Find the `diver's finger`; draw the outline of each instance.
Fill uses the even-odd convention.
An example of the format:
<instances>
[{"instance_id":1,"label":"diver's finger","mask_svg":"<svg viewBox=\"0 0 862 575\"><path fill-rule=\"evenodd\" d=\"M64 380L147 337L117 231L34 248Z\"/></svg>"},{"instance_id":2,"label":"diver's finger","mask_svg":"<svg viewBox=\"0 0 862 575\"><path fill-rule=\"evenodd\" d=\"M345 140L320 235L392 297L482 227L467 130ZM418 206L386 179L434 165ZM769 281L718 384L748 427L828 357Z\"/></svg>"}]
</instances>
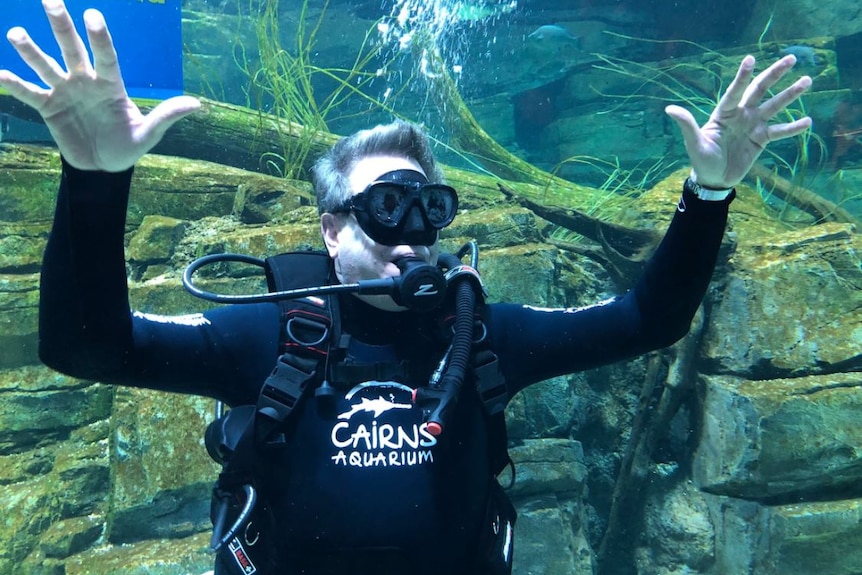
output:
<instances>
[{"instance_id":1,"label":"diver's finger","mask_svg":"<svg viewBox=\"0 0 862 575\"><path fill-rule=\"evenodd\" d=\"M767 129L768 140L773 141L787 138L795 136L805 131L811 127L812 123L812 118L806 117L787 123L771 125Z\"/></svg>"},{"instance_id":2,"label":"diver's finger","mask_svg":"<svg viewBox=\"0 0 862 575\"><path fill-rule=\"evenodd\" d=\"M65 72L54 58L46 54L32 39L24 28L14 27L8 31L7 38L24 62L49 86L53 86L65 79Z\"/></svg>"},{"instance_id":3,"label":"diver's finger","mask_svg":"<svg viewBox=\"0 0 862 575\"><path fill-rule=\"evenodd\" d=\"M102 13L94 9L89 9L84 14L84 20L90 45L92 49L96 74L99 78L113 82L122 81L116 50L104 17Z\"/></svg>"},{"instance_id":4,"label":"diver's finger","mask_svg":"<svg viewBox=\"0 0 862 575\"><path fill-rule=\"evenodd\" d=\"M201 105L200 101L190 96L177 96L164 101L159 104L148 113L140 129L139 139L147 144L148 149L156 145L168 129L178 121L200 109Z\"/></svg>"},{"instance_id":5,"label":"diver's finger","mask_svg":"<svg viewBox=\"0 0 862 575\"><path fill-rule=\"evenodd\" d=\"M808 76L803 76L796 81L792 85L763 103L759 108L763 119L766 120L770 119L798 98L812 85L812 79Z\"/></svg>"},{"instance_id":6,"label":"diver's finger","mask_svg":"<svg viewBox=\"0 0 862 575\"><path fill-rule=\"evenodd\" d=\"M741 106L757 106L760 101L771 87L795 65L797 59L792 54L784 57L775 62L765 70L758 74L751 82L746 89L740 102Z\"/></svg>"},{"instance_id":7,"label":"diver's finger","mask_svg":"<svg viewBox=\"0 0 862 575\"><path fill-rule=\"evenodd\" d=\"M665 108L665 112L672 118L679 127L683 137L685 144L687 148L698 143L699 139L700 129L693 115L685 108L675 105L670 105Z\"/></svg>"},{"instance_id":8,"label":"diver's finger","mask_svg":"<svg viewBox=\"0 0 862 575\"><path fill-rule=\"evenodd\" d=\"M41 109L48 97L50 90L45 89L32 83L25 81L13 73L7 70L0 70L0 85L4 88L16 99L38 110Z\"/></svg>"},{"instance_id":9,"label":"diver's finger","mask_svg":"<svg viewBox=\"0 0 862 575\"><path fill-rule=\"evenodd\" d=\"M59 46L67 69L69 73L82 72L89 72L92 68L86 47L81 37L78 33L65 5L63 0L41 0L57 42Z\"/></svg>"},{"instance_id":10,"label":"diver's finger","mask_svg":"<svg viewBox=\"0 0 862 575\"><path fill-rule=\"evenodd\" d=\"M742 60L735 76L733 80L722 97L720 99L718 107L725 106L732 109L737 107L740 103L744 95L755 65L755 60L753 56L747 55Z\"/></svg>"}]
</instances>

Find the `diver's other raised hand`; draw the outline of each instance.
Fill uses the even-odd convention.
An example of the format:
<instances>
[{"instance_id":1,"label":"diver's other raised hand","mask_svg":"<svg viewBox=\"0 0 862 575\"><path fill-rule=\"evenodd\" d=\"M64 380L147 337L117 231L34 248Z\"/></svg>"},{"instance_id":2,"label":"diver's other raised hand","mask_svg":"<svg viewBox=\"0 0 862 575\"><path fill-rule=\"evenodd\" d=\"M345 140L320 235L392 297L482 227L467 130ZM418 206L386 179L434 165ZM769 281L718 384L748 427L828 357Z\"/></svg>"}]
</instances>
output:
<instances>
[{"instance_id":1,"label":"diver's other raised hand","mask_svg":"<svg viewBox=\"0 0 862 575\"><path fill-rule=\"evenodd\" d=\"M700 128L690 112L679 106L673 105L666 107L666 112L680 127L694 175L698 183L709 188L729 189L741 181L769 142L797 135L811 127L811 117L805 117L786 123L768 124L770 120L794 101L811 86L812 80L807 76L802 76L786 89L762 102L769 89L795 65L796 59L791 55L785 56L752 79L755 60L750 54L743 59L736 75L707 122Z\"/></svg>"},{"instance_id":2,"label":"diver's other raised hand","mask_svg":"<svg viewBox=\"0 0 862 575\"><path fill-rule=\"evenodd\" d=\"M64 61L65 69L34 42L23 28L17 27L8 31L7 38L21 57L48 87L47 89L24 80L7 70L0 70L0 84L17 99L37 110L44 120L65 159L74 167L85 170L122 171L134 165L136 161L154 147L172 124L201 107L199 101L192 97L180 96L162 102L145 117L127 95L117 60L117 55L103 15L95 10L87 10L84 15L86 30L93 53L93 62L62 0L41 0Z\"/></svg>"}]
</instances>

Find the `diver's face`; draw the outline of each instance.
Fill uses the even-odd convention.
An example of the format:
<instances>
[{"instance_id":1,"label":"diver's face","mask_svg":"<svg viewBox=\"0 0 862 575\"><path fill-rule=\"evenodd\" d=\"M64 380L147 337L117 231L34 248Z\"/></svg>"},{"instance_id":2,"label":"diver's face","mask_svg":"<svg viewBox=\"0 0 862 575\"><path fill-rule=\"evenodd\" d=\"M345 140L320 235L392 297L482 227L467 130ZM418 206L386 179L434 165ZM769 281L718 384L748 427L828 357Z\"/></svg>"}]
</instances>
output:
<instances>
[{"instance_id":1,"label":"diver's face","mask_svg":"<svg viewBox=\"0 0 862 575\"><path fill-rule=\"evenodd\" d=\"M362 280L381 279L400 275L400 271L394 262L403 257L416 257L428 263L435 264L439 253L438 240L430 245L383 245L372 240L362 229L353 213L324 213L321 218L321 230L329 255L333 258L336 275L341 283L354 283ZM359 193L384 174L397 170L411 170L424 173L421 167L413 160L405 157L385 155L367 157L359 161L348 175L353 196ZM361 295L362 299L378 308L390 311L398 311L406 309L395 304L391 297L384 295Z\"/></svg>"}]
</instances>

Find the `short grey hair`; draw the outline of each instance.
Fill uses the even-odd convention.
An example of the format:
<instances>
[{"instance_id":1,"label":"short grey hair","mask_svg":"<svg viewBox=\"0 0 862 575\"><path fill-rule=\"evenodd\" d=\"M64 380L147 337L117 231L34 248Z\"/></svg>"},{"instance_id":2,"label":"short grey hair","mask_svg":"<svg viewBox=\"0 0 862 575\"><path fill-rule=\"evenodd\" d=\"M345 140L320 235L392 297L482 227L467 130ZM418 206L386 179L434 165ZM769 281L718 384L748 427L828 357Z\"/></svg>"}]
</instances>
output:
<instances>
[{"instance_id":1,"label":"short grey hair","mask_svg":"<svg viewBox=\"0 0 862 575\"><path fill-rule=\"evenodd\" d=\"M362 130L340 140L324 155L317 160L312 169L312 181L320 214L333 211L352 195L348 177L356 163L367 157L383 155L391 155L400 156L415 160L422 168L430 183L443 183L444 179L432 152L430 140L426 131L419 125L402 120L397 120L391 123L380 125L370 129Z\"/></svg>"}]
</instances>

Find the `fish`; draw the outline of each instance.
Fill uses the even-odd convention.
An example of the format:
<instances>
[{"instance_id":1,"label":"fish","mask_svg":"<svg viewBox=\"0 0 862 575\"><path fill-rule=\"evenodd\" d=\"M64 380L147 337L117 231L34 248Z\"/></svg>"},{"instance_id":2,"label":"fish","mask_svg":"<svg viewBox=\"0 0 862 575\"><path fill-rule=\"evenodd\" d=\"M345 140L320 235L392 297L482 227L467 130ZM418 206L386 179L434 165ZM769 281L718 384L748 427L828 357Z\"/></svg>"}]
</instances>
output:
<instances>
[{"instance_id":1,"label":"fish","mask_svg":"<svg viewBox=\"0 0 862 575\"><path fill-rule=\"evenodd\" d=\"M525 37L522 55L529 63L530 70L528 74L541 85L559 79L578 59L583 57L580 38L561 26L557 25L544 25L539 27ZM541 81L536 79L542 77Z\"/></svg>"},{"instance_id":2,"label":"fish","mask_svg":"<svg viewBox=\"0 0 862 575\"><path fill-rule=\"evenodd\" d=\"M536 43L549 44L557 46L568 44L580 47L580 38L561 26L555 25L542 25L528 35L527 38Z\"/></svg>"},{"instance_id":3,"label":"fish","mask_svg":"<svg viewBox=\"0 0 862 575\"><path fill-rule=\"evenodd\" d=\"M781 56L794 55L800 65L807 67L816 67L819 63L816 57L816 53L813 47L802 45L792 45L784 47L780 51Z\"/></svg>"}]
</instances>

